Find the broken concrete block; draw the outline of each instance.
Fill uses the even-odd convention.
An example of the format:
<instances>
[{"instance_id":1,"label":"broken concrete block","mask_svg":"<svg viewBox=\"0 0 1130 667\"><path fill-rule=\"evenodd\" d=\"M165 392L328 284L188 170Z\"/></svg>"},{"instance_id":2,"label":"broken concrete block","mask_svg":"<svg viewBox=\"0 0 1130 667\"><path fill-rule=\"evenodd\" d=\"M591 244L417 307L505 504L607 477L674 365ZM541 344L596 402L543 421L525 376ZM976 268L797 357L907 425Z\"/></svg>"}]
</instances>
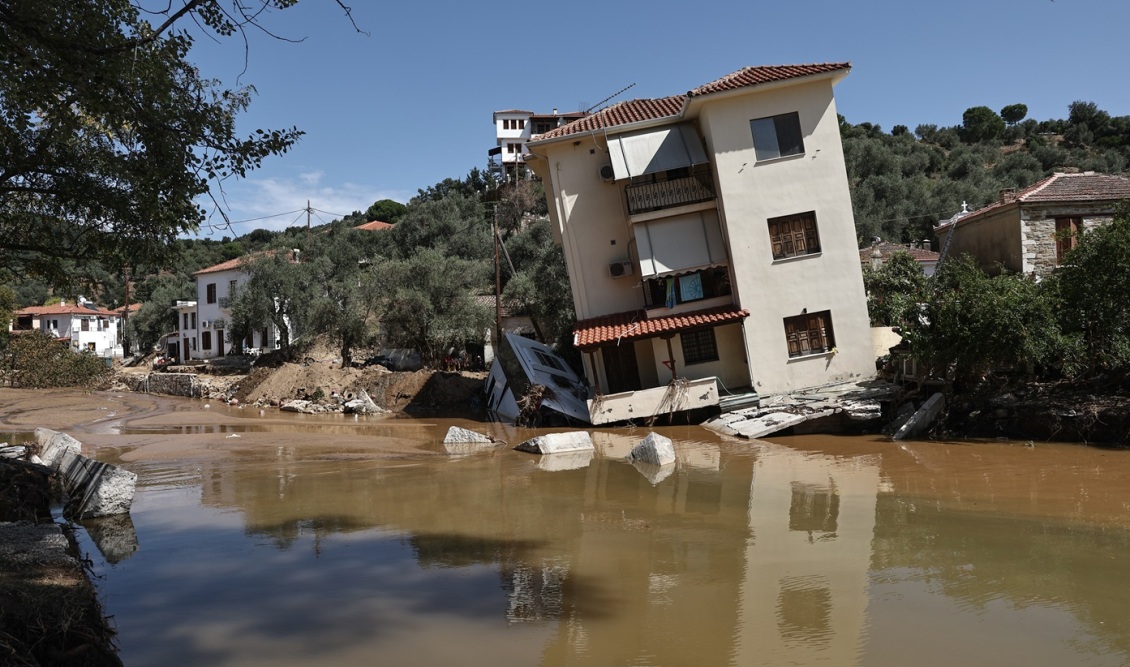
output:
<instances>
[{"instance_id":1,"label":"broken concrete block","mask_svg":"<svg viewBox=\"0 0 1130 667\"><path fill-rule=\"evenodd\" d=\"M674 463L676 458L672 441L667 437L651 432L639 443L633 448L628 458L632 461L637 461L657 466L662 466Z\"/></svg>"},{"instance_id":2,"label":"broken concrete block","mask_svg":"<svg viewBox=\"0 0 1130 667\"><path fill-rule=\"evenodd\" d=\"M37 428L35 432L36 438L41 450L41 458L48 467L58 469L64 453L69 451L76 455L81 454L81 443L67 434L44 428Z\"/></svg>"},{"instance_id":3,"label":"broken concrete block","mask_svg":"<svg viewBox=\"0 0 1130 667\"><path fill-rule=\"evenodd\" d=\"M577 432L553 433L533 438L517 445L515 450L538 454L550 454L581 451L594 450L595 448L589 433L584 431Z\"/></svg>"},{"instance_id":4,"label":"broken concrete block","mask_svg":"<svg viewBox=\"0 0 1130 667\"><path fill-rule=\"evenodd\" d=\"M892 437L895 441L913 437L925 431L939 415L944 407L944 395L940 392L936 392L900 427Z\"/></svg>"},{"instance_id":5,"label":"broken concrete block","mask_svg":"<svg viewBox=\"0 0 1130 667\"><path fill-rule=\"evenodd\" d=\"M112 465L68 453L60 470L64 476L69 497L65 511L68 516L81 519L115 515L129 512L134 495L137 478L136 474Z\"/></svg>"},{"instance_id":6,"label":"broken concrete block","mask_svg":"<svg viewBox=\"0 0 1130 667\"><path fill-rule=\"evenodd\" d=\"M448 431L443 442L444 445L460 443L473 444L494 444L495 441L489 436L467 429L451 426Z\"/></svg>"},{"instance_id":7,"label":"broken concrete block","mask_svg":"<svg viewBox=\"0 0 1130 667\"><path fill-rule=\"evenodd\" d=\"M387 412L374 402L364 389L359 389L354 397L346 401L343 406L344 412L355 414L373 414Z\"/></svg>"}]
</instances>

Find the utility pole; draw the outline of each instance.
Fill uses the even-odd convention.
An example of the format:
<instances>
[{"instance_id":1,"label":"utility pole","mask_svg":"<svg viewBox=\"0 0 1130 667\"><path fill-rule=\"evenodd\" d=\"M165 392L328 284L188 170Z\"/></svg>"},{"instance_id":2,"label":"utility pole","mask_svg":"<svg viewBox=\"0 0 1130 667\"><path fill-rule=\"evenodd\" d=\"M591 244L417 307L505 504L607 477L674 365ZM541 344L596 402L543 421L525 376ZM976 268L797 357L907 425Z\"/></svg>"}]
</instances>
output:
<instances>
[{"instance_id":1,"label":"utility pole","mask_svg":"<svg viewBox=\"0 0 1130 667\"><path fill-rule=\"evenodd\" d=\"M131 352L131 348L128 331L130 299L130 271L128 266L123 267L124 272L125 294L125 304L122 319L122 335L123 357L129 356Z\"/></svg>"},{"instance_id":2,"label":"utility pole","mask_svg":"<svg viewBox=\"0 0 1130 667\"><path fill-rule=\"evenodd\" d=\"M307 244L306 251L309 252L310 248L311 219L312 211L309 198L308 200L306 209L307 217L306 232L307 230L306 238Z\"/></svg>"},{"instance_id":3,"label":"utility pole","mask_svg":"<svg viewBox=\"0 0 1130 667\"><path fill-rule=\"evenodd\" d=\"M497 220L497 212L498 202L495 202L492 220L492 233L494 245L494 261L496 272L495 292L496 302L496 332L494 349L496 359L502 346L501 290L499 247L499 242Z\"/></svg>"}]
</instances>

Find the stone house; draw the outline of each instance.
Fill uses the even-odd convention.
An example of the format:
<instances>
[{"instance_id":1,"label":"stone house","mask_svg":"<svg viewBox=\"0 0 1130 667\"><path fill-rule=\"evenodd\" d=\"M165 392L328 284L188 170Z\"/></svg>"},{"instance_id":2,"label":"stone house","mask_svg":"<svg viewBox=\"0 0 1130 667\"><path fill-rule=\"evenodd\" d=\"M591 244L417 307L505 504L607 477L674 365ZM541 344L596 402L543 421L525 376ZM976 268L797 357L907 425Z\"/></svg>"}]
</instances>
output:
<instances>
[{"instance_id":1,"label":"stone house","mask_svg":"<svg viewBox=\"0 0 1130 667\"><path fill-rule=\"evenodd\" d=\"M947 256L972 255L983 269L991 273L999 272L999 267L1012 272L1021 272L1039 278L1049 275L1062 264L1068 251L1077 245L1080 232L1111 222L1118 204L1130 197L1130 178L1084 171L1080 173L1056 173L1020 191L1003 191L997 201L970 213L958 214L934 228L944 249L951 234Z\"/></svg>"},{"instance_id":2,"label":"stone house","mask_svg":"<svg viewBox=\"0 0 1130 667\"><path fill-rule=\"evenodd\" d=\"M583 353L585 375L610 419L650 414L672 402L668 387L687 382L689 396L717 406L720 390L777 393L874 375L869 326L852 210L832 87L851 71L848 62L812 65L747 67L678 96L625 101L530 139L525 163L543 180L555 239L563 245L576 313L575 344Z\"/></svg>"}]
</instances>

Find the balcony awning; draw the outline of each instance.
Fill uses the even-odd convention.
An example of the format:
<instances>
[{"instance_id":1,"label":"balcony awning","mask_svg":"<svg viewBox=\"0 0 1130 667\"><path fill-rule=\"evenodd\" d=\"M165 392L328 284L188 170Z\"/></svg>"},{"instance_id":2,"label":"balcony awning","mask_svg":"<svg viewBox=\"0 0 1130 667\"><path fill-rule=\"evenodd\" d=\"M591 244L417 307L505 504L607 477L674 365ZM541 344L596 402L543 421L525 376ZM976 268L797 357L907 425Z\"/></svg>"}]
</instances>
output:
<instances>
[{"instance_id":1,"label":"balcony awning","mask_svg":"<svg viewBox=\"0 0 1130 667\"><path fill-rule=\"evenodd\" d=\"M688 331L719 326L738 322L749 316L749 311L733 305L729 305L669 316L649 318L645 311L629 311L578 321L574 328L574 345L581 350L590 350L606 345L635 340L667 336Z\"/></svg>"},{"instance_id":2,"label":"balcony awning","mask_svg":"<svg viewBox=\"0 0 1130 667\"><path fill-rule=\"evenodd\" d=\"M641 271L643 278L661 277L729 263L716 210L706 210L688 214L639 223L633 226Z\"/></svg>"},{"instance_id":3,"label":"balcony awning","mask_svg":"<svg viewBox=\"0 0 1130 667\"><path fill-rule=\"evenodd\" d=\"M706 163L708 159L701 141L691 124L685 123L661 128L610 136L607 141L615 179L618 180Z\"/></svg>"}]
</instances>

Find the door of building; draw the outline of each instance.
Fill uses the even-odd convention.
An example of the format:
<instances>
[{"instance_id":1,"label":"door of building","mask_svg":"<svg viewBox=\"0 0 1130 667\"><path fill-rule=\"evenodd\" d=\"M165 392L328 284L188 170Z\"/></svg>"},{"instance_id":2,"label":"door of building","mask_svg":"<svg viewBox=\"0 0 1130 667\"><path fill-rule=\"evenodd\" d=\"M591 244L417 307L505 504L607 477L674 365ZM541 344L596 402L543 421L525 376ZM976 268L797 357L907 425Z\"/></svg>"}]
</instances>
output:
<instances>
[{"instance_id":1,"label":"door of building","mask_svg":"<svg viewBox=\"0 0 1130 667\"><path fill-rule=\"evenodd\" d=\"M608 386L604 390L608 394L640 390L641 386L637 362L633 343L621 343L621 344L602 348L605 373Z\"/></svg>"}]
</instances>

